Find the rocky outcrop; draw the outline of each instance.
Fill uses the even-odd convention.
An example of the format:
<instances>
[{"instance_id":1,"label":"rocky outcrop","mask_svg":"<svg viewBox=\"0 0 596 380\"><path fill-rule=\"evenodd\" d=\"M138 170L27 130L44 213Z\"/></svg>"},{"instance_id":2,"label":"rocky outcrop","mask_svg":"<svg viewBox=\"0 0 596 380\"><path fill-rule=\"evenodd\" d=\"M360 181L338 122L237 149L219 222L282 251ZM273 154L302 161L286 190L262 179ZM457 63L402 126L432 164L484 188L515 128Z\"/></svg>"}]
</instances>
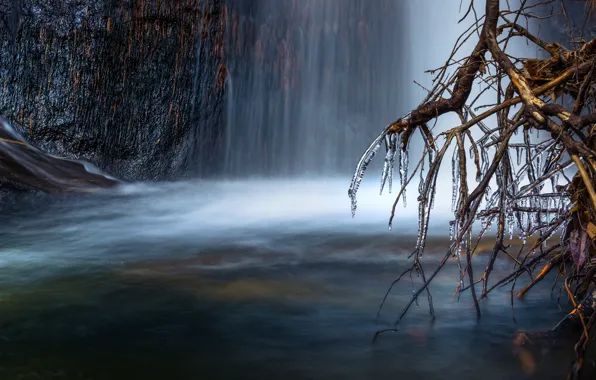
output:
<instances>
[{"instance_id":1,"label":"rocky outcrop","mask_svg":"<svg viewBox=\"0 0 596 380\"><path fill-rule=\"evenodd\" d=\"M217 147L221 122L223 89L216 85L216 72L223 58L217 52L224 33L221 18L223 8L222 1L170 0L0 0L0 114L4 114L12 124L19 124L27 141L52 154L86 159L116 177L131 180L149 180L173 178L192 172L206 174L217 170Z\"/></svg>"},{"instance_id":2,"label":"rocky outcrop","mask_svg":"<svg viewBox=\"0 0 596 380\"><path fill-rule=\"evenodd\" d=\"M0 117L0 176L6 183L23 185L27 187L48 192L60 192L83 191L114 186L119 182L105 175L91 164L62 157L50 155L28 144L19 132Z\"/></svg>"}]
</instances>

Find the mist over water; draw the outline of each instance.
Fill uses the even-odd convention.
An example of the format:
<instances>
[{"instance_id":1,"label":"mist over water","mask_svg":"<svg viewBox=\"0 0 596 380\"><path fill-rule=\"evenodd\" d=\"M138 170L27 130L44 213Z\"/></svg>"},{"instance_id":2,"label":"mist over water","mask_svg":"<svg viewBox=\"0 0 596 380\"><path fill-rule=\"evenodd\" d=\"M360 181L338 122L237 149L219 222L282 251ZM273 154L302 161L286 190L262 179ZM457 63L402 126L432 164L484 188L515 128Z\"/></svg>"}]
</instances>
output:
<instances>
[{"instance_id":1,"label":"mist over water","mask_svg":"<svg viewBox=\"0 0 596 380\"><path fill-rule=\"evenodd\" d=\"M307 234L367 236L387 237L403 235L413 236L416 231L416 204L405 209L400 205L397 211L399 222L393 226L398 229L389 235L387 224L394 198L390 193L379 197L377 186L364 186L361 190L361 208L356 219L351 218L349 204L345 196L345 182L340 178L302 178L297 180L196 181L175 182L166 184L129 184L83 196L71 195L66 199L47 202L37 200L21 205L20 211L12 210L2 217L3 227L0 233L3 243L1 266L5 268L17 266L42 266L52 263L69 266L104 265L116 262L139 261L161 257L181 257L197 255L204 249L232 244L241 247L263 247L275 244L278 239ZM245 262L267 264L263 257L251 252L245 256ZM445 235L446 223L440 221L434 235ZM308 252L299 248L302 259L308 260ZM395 256L393 252L378 252L383 257ZM280 254L277 261L289 258ZM344 259L339 255L334 259L340 261ZM372 256L364 252L363 258Z\"/></svg>"}]
</instances>

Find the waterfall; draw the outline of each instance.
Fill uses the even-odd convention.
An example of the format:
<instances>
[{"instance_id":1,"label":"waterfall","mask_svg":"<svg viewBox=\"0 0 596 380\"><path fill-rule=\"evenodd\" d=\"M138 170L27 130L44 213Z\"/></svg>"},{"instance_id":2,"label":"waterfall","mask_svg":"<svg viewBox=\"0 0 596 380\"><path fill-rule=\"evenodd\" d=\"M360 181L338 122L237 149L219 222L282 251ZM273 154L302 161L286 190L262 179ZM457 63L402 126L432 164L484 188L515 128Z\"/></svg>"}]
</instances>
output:
<instances>
[{"instance_id":1,"label":"waterfall","mask_svg":"<svg viewBox=\"0 0 596 380\"><path fill-rule=\"evenodd\" d=\"M380 129L404 111L404 83L407 59L401 52L408 42L400 22L405 2L386 0L301 0L259 0L254 2L230 1L227 19L232 30L228 32L227 63L231 78L228 83L228 110L225 131L225 174L230 176L261 175L285 176L327 174L348 174L369 142Z\"/></svg>"},{"instance_id":2,"label":"waterfall","mask_svg":"<svg viewBox=\"0 0 596 380\"><path fill-rule=\"evenodd\" d=\"M231 126L235 124L234 113L234 95L233 78L229 76L226 82L226 89L227 93L226 100L226 117L225 122L227 126ZM234 152L232 149L232 141L233 133L232 128L225 128L225 160L228 164L234 157Z\"/></svg>"},{"instance_id":3,"label":"waterfall","mask_svg":"<svg viewBox=\"0 0 596 380\"><path fill-rule=\"evenodd\" d=\"M468 5L457 0L439 1L431 0L403 1L377 0L258 0L253 2L230 1L227 32L229 36L226 59L230 74L228 83L224 174L229 177L250 176L276 176L339 175L348 179L362 153L384 126L418 105L432 86L433 76L424 71L444 66L457 39L474 21L473 15L458 23ZM513 40L507 51L518 56L537 56L536 48ZM432 124L435 133L461 124L456 114L440 116L437 124ZM423 144L419 135L415 133L410 144L411 166L416 164ZM451 165L444 165L439 180L439 188L451 189ZM465 57L472 51L478 39L473 36L460 49L454 59ZM382 159L375 162L378 167L369 169L365 182L377 182ZM450 204L450 191L439 196L441 207ZM477 4L478 17L482 16L484 4ZM491 94L483 97L485 104L491 104ZM474 173L470 172L469 183L476 183ZM418 197L413 185L410 200ZM471 97L478 95L478 88L475 84ZM518 6L517 1L509 1L512 7Z\"/></svg>"}]
</instances>

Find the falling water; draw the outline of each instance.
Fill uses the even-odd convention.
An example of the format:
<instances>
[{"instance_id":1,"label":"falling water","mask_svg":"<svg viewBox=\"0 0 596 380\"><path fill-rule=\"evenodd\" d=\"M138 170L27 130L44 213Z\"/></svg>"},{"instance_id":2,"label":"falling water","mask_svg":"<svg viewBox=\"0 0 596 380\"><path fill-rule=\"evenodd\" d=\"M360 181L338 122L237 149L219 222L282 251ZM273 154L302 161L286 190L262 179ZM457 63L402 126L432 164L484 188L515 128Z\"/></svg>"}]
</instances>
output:
<instances>
[{"instance_id":1,"label":"falling water","mask_svg":"<svg viewBox=\"0 0 596 380\"><path fill-rule=\"evenodd\" d=\"M234 91L228 97L228 109L225 128L225 153L224 174L228 176L267 175L275 176L337 174L349 176L360 155L383 127L417 105L432 85L431 76L423 71L443 66L457 38L474 20L470 17L461 24L460 0L443 1L343 0L259 0L251 2L228 0L226 61ZM443 129L457 124L457 115L441 117L438 128ZM456 57L462 57L473 48L476 38L471 38ZM421 145L416 135L410 152L416 155Z\"/></svg>"},{"instance_id":2,"label":"falling water","mask_svg":"<svg viewBox=\"0 0 596 380\"><path fill-rule=\"evenodd\" d=\"M202 67L201 64L201 58L202 40L199 36L196 43L197 44L196 53L196 59L194 71L193 82L193 88L192 103L194 107L197 102L197 94L200 86L199 85L200 75ZM193 112L194 114L194 109Z\"/></svg>"},{"instance_id":3,"label":"falling water","mask_svg":"<svg viewBox=\"0 0 596 380\"><path fill-rule=\"evenodd\" d=\"M226 62L230 75L227 82L226 124L224 134L225 160L223 174L227 177L252 176L337 176L348 179L362 153L384 126L415 107L433 85L433 77L424 71L444 66L456 40L473 22L473 14L461 23L457 23L464 13L459 0L437 2L433 0L407 1L373 0L328 0L324 1L258 0L249 3L229 0L226 21ZM409 145L410 165L416 165L423 144L419 135L414 134ZM433 127L435 133L460 124L457 115L443 115ZM454 59L462 58L472 50L477 39L472 36L462 47ZM370 177L380 175L382 162L380 158L367 173ZM441 182L450 183L452 174L442 170ZM521 49L521 56L535 55L524 45ZM520 54L519 44L512 43L509 50ZM376 182L377 178L368 178L364 180ZM479 91L474 87L472 97Z\"/></svg>"},{"instance_id":4,"label":"falling water","mask_svg":"<svg viewBox=\"0 0 596 380\"><path fill-rule=\"evenodd\" d=\"M233 79L230 75L227 79L226 84L227 97L226 98L226 122L229 126L235 124L234 113L234 101L233 103L234 95ZM230 128L225 128L225 161L228 162L231 160L234 154L231 143L233 134L234 131Z\"/></svg>"},{"instance_id":5,"label":"falling water","mask_svg":"<svg viewBox=\"0 0 596 380\"><path fill-rule=\"evenodd\" d=\"M226 153L225 172L230 175L265 175L346 174L351 170L359 155L384 125L396 118L401 110L405 61L400 51L406 42L399 20L405 2L382 0L333 0L323 1L259 0L250 7L244 2L231 2L228 19L239 31L237 35L232 32L228 47L228 66L235 90L229 97L234 111L228 115L226 126Z\"/></svg>"}]
</instances>

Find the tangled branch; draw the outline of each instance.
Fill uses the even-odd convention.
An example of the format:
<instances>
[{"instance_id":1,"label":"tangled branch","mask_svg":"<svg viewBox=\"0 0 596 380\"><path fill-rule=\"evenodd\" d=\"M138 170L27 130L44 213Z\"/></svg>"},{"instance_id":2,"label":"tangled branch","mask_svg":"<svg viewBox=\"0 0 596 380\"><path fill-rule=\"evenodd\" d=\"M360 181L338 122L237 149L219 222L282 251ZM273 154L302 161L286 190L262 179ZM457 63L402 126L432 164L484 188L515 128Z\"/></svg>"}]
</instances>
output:
<instances>
[{"instance_id":1,"label":"tangled branch","mask_svg":"<svg viewBox=\"0 0 596 380\"><path fill-rule=\"evenodd\" d=\"M433 86L419 106L386 127L365 152L359 161L348 192L355 214L357 192L368 165L384 144L386 153L381 178L381 193L387 183L391 192L396 161L400 178L400 187L389 221L390 228L398 201L406 202L406 191L416 174L420 176L418 191L419 222L416 248L411 257L414 263L392 286L407 273L418 273L423 281L396 320L394 328L378 332L393 331L413 304L424 291L428 297L431 315L434 315L429 285L452 257L458 263L459 273L457 294L470 290L480 318L479 302L497 288L511 284L512 304L514 295L521 298L555 268L565 275L563 285L573 305L571 316L578 315L584 330L576 348L577 358L572 371L574 377L580 372L589 335L594 333L594 312L590 317L592 301L596 303L596 259L596 194L594 187L596 168L596 39L585 41L570 41L570 47L545 41L520 24L522 19L545 19L552 15L538 16L536 12L560 3L554 0L546 0L528 5L526 0L522 0L519 9L500 9L500 0L486 0L484 16L478 17L472 0L461 21L475 15L474 23L459 38L445 65L429 72L434 75ZM453 181L452 208L454 218L450 223L450 246L437 267L426 277L421 262L436 194L437 177L448 153L453 155L451 160ZM475 280L472 265L480 243L493 225L497 227L493 247L480 278ZM522 38L548 53L548 58L513 57L506 52L512 38ZM409 174L408 147L416 131L420 132L425 148L413 172ZM490 281L495 261L502 255L515 263L513 271L492 285ZM434 132L428 125L449 112L459 116L460 124L442 132ZM465 43L474 37L478 39L471 53L461 60L453 59ZM506 238L513 239L515 234L521 239L522 249L516 254L506 242ZM515 292L516 281L526 275L530 281L519 291ZM546 242L561 231L558 243L549 249ZM481 87L479 94L471 98L475 83ZM495 97L496 102L481 104L488 95Z\"/></svg>"}]
</instances>

